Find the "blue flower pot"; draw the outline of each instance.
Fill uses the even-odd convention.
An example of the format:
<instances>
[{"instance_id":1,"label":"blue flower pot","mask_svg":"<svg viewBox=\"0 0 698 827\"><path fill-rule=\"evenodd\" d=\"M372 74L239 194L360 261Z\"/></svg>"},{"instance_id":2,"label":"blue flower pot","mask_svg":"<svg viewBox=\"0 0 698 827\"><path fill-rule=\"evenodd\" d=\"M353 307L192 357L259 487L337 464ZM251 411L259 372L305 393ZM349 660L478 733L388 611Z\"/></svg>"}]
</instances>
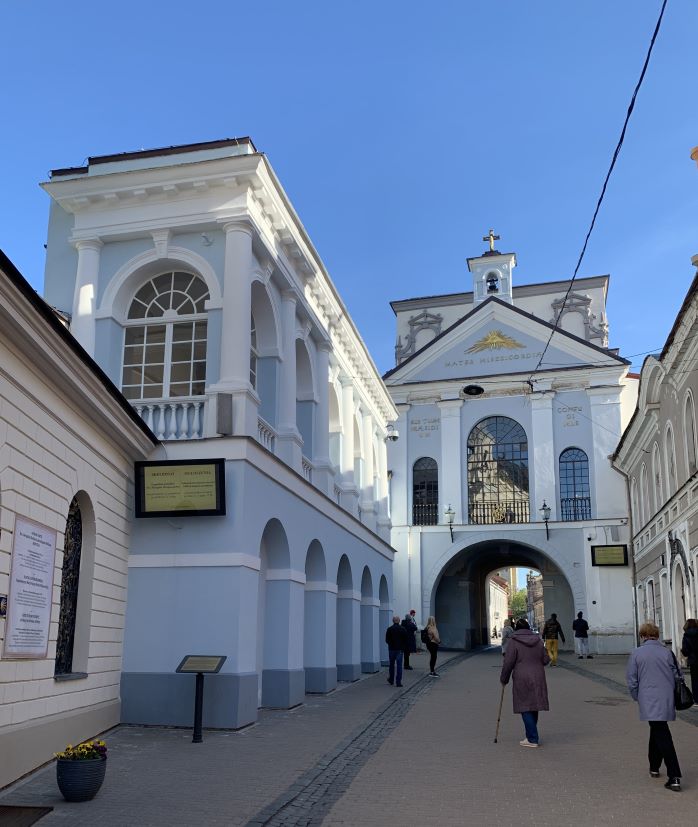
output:
<instances>
[{"instance_id":1,"label":"blue flower pot","mask_svg":"<svg viewBox=\"0 0 698 827\"><path fill-rule=\"evenodd\" d=\"M91 800L97 793L101 787L105 776L107 761L106 757L88 760L73 760L57 759L57 784L65 800L71 802L78 802Z\"/></svg>"}]
</instances>

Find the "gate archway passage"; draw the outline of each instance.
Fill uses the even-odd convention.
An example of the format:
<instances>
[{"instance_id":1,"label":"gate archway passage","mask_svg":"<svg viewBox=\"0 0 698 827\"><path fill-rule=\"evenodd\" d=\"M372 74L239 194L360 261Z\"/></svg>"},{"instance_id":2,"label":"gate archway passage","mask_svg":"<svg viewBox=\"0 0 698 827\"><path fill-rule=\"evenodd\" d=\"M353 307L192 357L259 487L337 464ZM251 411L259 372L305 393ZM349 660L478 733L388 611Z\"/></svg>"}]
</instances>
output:
<instances>
[{"instance_id":1,"label":"gate archway passage","mask_svg":"<svg viewBox=\"0 0 698 827\"><path fill-rule=\"evenodd\" d=\"M571 648L572 638L571 627L575 613L572 591L565 575L552 559L536 548L507 540L488 540L464 548L449 560L435 579L431 590L430 613L435 615L443 647L455 649L470 649L476 646L489 644L490 640L487 594L487 578L493 571L513 567L529 568L543 573L544 604L546 615L556 612L564 630L570 629L565 648Z\"/></svg>"}]
</instances>

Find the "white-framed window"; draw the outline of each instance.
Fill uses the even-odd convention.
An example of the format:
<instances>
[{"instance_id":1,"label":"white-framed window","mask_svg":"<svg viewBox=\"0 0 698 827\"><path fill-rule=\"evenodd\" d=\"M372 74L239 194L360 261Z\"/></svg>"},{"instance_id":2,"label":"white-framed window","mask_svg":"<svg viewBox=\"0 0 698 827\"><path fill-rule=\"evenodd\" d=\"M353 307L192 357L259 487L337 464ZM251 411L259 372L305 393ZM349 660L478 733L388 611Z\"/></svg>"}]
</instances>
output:
<instances>
[{"instance_id":1,"label":"white-framed window","mask_svg":"<svg viewBox=\"0 0 698 827\"><path fill-rule=\"evenodd\" d=\"M176 398L203 396L205 391L207 328L205 303L209 296L207 285L198 275L180 271L172 271L152 277L137 291L131 303L125 324L122 379L122 391L129 400Z\"/></svg>"},{"instance_id":2,"label":"white-framed window","mask_svg":"<svg viewBox=\"0 0 698 827\"><path fill-rule=\"evenodd\" d=\"M686 395L684 410L684 421L687 471L687 476L690 477L698 470L696 442L696 430L694 400L690 390Z\"/></svg>"}]
</instances>

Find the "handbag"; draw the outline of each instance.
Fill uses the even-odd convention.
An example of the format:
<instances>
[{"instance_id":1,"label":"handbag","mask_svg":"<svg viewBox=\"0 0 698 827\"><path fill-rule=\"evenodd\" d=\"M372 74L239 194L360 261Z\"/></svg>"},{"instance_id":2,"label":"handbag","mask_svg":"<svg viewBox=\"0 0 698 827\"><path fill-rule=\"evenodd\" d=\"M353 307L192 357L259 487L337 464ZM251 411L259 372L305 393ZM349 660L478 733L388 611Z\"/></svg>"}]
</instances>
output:
<instances>
[{"instance_id":1,"label":"handbag","mask_svg":"<svg viewBox=\"0 0 698 827\"><path fill-rule=\"evenodd\" d=\"M674 699L676 710L686 710L693 706L694 700L692 693L685 682L676 658L672 651L672 656L679 676L675 678Z\"/></svg>"}]
</instances>

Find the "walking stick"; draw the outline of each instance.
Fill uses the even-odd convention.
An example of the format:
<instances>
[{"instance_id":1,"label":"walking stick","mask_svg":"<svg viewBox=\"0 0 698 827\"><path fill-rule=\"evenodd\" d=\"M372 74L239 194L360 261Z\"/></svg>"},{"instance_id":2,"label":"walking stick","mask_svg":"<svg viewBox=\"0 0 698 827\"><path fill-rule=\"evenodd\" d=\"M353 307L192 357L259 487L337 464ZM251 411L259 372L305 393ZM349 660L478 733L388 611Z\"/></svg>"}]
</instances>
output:
<instances>
[{"instance_id":1,"label":"walking stick","mask_svg":"<svg viewBox=\"0 0 698 827\"><path fill-rule=\"evenodd\" d=\"M494 744L498 742L498 738L501 716L505 688L505 684L502 684L502 688L501 692L499 708L496 728L496 732L494 740Z\"/></svg>"}]
</instances>

